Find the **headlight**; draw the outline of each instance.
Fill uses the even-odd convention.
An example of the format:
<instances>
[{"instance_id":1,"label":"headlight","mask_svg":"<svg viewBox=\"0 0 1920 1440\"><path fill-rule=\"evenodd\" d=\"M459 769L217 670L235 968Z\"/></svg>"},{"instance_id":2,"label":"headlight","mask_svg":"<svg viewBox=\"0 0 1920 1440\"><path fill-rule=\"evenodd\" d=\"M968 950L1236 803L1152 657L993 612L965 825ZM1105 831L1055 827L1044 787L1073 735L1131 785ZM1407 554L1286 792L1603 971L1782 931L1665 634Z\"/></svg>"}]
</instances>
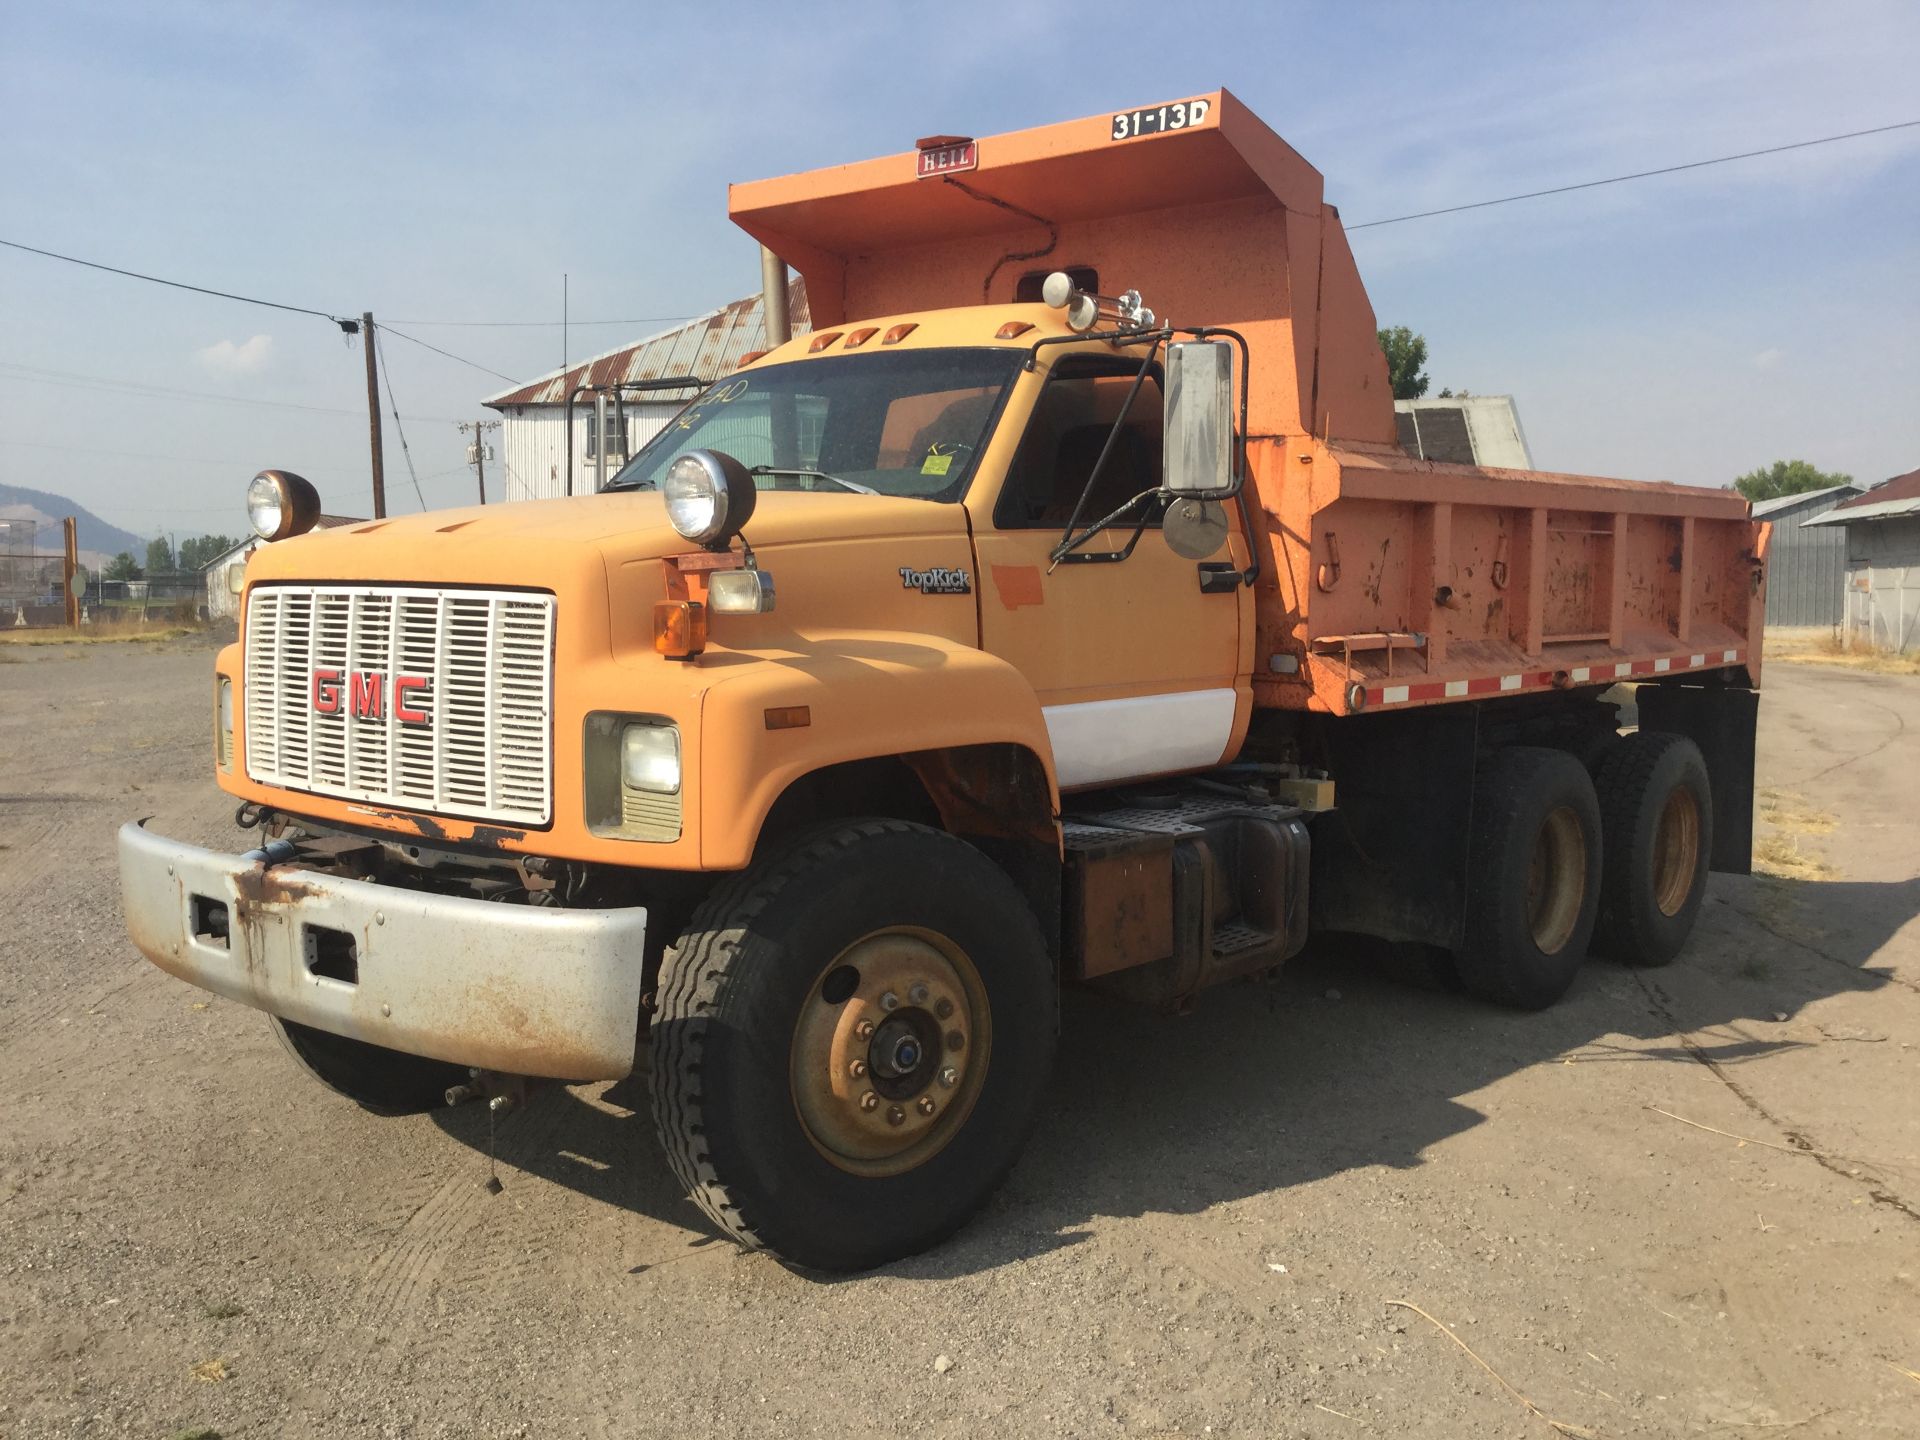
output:
<instances>
[{"instance_id":1,"label":"headlight","mask_svg":"<svg viewBox=\"0 0 1920 1440\"><path fill-rule=\"evenodd\" d=\"M249 523L264 540L275 541L304 533L316 524L321 510L316 489L304 478L287 471L267 470L256 475L249 484L246 500Z\"/></svg>"},{"instance_id":2,"label":"headlight","mask_svg":"<svg viewBox=\"0 0 1920 1440\"><path fill-rule=\"evenodd\" d=\"M709 575L708 606L716 614L763 614L775 610L775 593L773 575L757 568L714 572Z\"/></svg>"},{"instance_id":3,"label":"headlight","mask_svg":"<svg viewBox=\"0 0 1920 1440\"><path fill-rule=\"evenodd\" d=\"M668 469L661 486L670 522L681 536L709 548L721 549L743 528L753 511L757 496L752 476L739 461L723 452L696 449L676 459Z\"/></svg>"},{"instance_id":4,"label":"headlight","mask_svg":"<svg viewBox=\"0 0 1920 1440\"><path fill-rule=\"evenodd\" d=\"M678 729L670 725L630 724L623 729L621 748L621 771L623 784L632 789L662 794L678 793L682 781Z\"/></svg>"}]
</instances>

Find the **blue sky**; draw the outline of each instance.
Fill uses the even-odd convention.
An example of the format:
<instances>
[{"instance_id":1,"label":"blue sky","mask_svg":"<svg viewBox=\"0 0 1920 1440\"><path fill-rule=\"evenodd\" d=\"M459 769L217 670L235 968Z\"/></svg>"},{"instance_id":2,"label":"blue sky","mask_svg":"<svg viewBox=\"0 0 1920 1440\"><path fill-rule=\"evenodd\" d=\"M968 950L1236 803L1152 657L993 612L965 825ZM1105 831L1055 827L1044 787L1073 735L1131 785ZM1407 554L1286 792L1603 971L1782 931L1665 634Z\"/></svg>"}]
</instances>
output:
<instances>
[{"instance_id":1,"label":"blue sky","mask_svg":"<svg viewBox=\"0 0 1920 1440\"><path fill-rule=\"evenodd\" d=\"M1349 223L1920 117L1920 7L1909 4L1076 4L639 6L552 11L523 4L0 4L0 237L328 312L372 312L491 369L526 379L560 363L559 328L443 328L423 320L557 320L564 271L579 320L685 316L758 288L756 250L725 218L726 183L890 153L934 131L983 134L1178 97L1225 84L1317 166ZM1920 129L1615 187L1356 233L1353 245L1382 323L1407 323L1428 336L1434 385L1515 394L1538 463L1548 468L1709 484L1790 456L1873 481L1920 465ZM238 531L244 480L270 463L306 473L333 509L364 514L369 503L361 356L325 321L179 293L0 249L0 480L63 492L132 530ZM499 380L392 339L386 356L428 505L461 504L472 489L454 419L474 417ZM575 358L661 327L639 323L573 329ZM388 496L397 510L416 504L388 423Z\"/></svg>"}]
</instances>

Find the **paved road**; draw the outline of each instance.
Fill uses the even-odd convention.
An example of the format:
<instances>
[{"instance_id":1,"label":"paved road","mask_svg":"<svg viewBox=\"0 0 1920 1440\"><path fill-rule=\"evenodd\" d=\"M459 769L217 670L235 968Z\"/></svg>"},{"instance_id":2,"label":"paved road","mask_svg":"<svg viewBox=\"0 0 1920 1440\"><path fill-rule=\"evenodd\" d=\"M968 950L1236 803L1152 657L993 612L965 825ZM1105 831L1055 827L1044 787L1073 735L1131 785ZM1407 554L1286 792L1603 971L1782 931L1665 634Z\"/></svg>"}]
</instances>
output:
<instances>
[{"instance_id":1,"label":"paved road","mask_svg":"<svg viewBox=\"0 0 1920 1440\"><path fill-rule=\"evenodd\" d=\"M1806 858L1832 871L1809 881L1716 877L1697 939L1675 968L1641 975L1596 962L1554 1012L1513 1016L1426 988L1391 963L1310 956L1273 986L1229 988L1178 1021L1083 1001L1070 1004L1052 1101L1030 1153L986 1214L943 1250L863 1277L821 1282L714 1242L671 1184L649 1133L641 1082L552 1093L498 1131L503 1193L488 1196L485 1113L377 1121L296 1074L254 1012L209 999L145 966L121 938L112 871L112 829L137 813L184 837L227 844L230 807L207 782L208 652L97 648L0 664L0 1435L164 1436L199 1425L229 1436L1046 1435L1550 1436L1553 1432L1402 1299L1430 1313L1551 1417L1605 1436L1911 1436L1919 1428L1920 1306L1920 682L1775 664L1763 710L1761 776Z\"/></svg>"}]
</instances>

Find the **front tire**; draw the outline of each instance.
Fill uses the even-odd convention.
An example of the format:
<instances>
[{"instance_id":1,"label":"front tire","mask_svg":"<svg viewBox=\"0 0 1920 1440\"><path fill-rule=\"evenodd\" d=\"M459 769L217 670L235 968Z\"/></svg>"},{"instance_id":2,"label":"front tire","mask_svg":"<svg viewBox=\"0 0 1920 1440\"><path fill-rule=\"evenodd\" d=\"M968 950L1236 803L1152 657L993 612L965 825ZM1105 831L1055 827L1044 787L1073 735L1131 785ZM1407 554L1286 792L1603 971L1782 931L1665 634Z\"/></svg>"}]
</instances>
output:
<instances>
[{"instance_id":1,"label":"front tire","mask_svg":"<svg viewBox=\"0 0 1920 1440\"><path fill-rule=\"evenodd\" d=\"M709 1217L734 1241L809 1268L864 1269L923 1250L957 1230L1005 1177L1032 1126L1053 1056L1056 998L1050 963L1034 916L1007 877L971 845L923 826L876 819L815 834L715 889L664 959L653 1023L653 1109L663 1148L675 1173Z\"/></svg>"},{"instance_id":2,"label":"front tire","mask_svg":"<svg viewBox=\"0 0 1920 1440\"><path fill-rule=\"evenodd\" d=\"M269 1016L281 1044L302 1070L321 1084L375 1114L391 1116L422 1113L445 1106L445 1091L469 1079L466 1067L401 1052Z\"/></svg>"},{"instance_id":3,"label":"front tire","mask_svg":"<svg viewBox=\"0 0 1920 1440\"><path fill-rule=\"evenodd\" d=\"M1595 923L1601 889L1602 827L1593 780L1577 759L1562 750L1515 746L1495 752L1482 763L1475 784L1468 870L1469 888L1463 942L1454 959L1461 979L1469 990L1487 1000L1521 1009L1542 1009L1564 996L1586 955Z\"/></svg>"}]
</instances>

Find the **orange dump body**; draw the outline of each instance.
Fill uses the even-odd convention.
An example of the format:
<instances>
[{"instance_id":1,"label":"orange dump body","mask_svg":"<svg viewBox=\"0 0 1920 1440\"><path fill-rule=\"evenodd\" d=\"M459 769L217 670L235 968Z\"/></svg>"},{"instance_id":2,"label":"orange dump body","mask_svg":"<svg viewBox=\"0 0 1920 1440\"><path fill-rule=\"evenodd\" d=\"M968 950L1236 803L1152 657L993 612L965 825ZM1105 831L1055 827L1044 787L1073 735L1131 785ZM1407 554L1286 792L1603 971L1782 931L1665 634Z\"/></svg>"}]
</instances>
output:
<instances>
[{"instance_id":1,"label":"orange dump body","mask_svg":"<svg viewBox=\"0 0 1920 1440\"><path fill-rule=\"evenodd\" d=\"M1757 684L1766 533L1733 491L1423 462L1401 452L1375 317L1321 175L1226 90L1174 102L948 146L933 165L919 152L732 187L734 220L805 275L814 326L948 306L1013 303L1038 270L1091 268L1104 294L1135 288L1168 324L1233 328L1248 343L1247 519L1259 565L1252 688L1256 704L1339 714L1732 667Z\"/></svg>"}]
</instances>

